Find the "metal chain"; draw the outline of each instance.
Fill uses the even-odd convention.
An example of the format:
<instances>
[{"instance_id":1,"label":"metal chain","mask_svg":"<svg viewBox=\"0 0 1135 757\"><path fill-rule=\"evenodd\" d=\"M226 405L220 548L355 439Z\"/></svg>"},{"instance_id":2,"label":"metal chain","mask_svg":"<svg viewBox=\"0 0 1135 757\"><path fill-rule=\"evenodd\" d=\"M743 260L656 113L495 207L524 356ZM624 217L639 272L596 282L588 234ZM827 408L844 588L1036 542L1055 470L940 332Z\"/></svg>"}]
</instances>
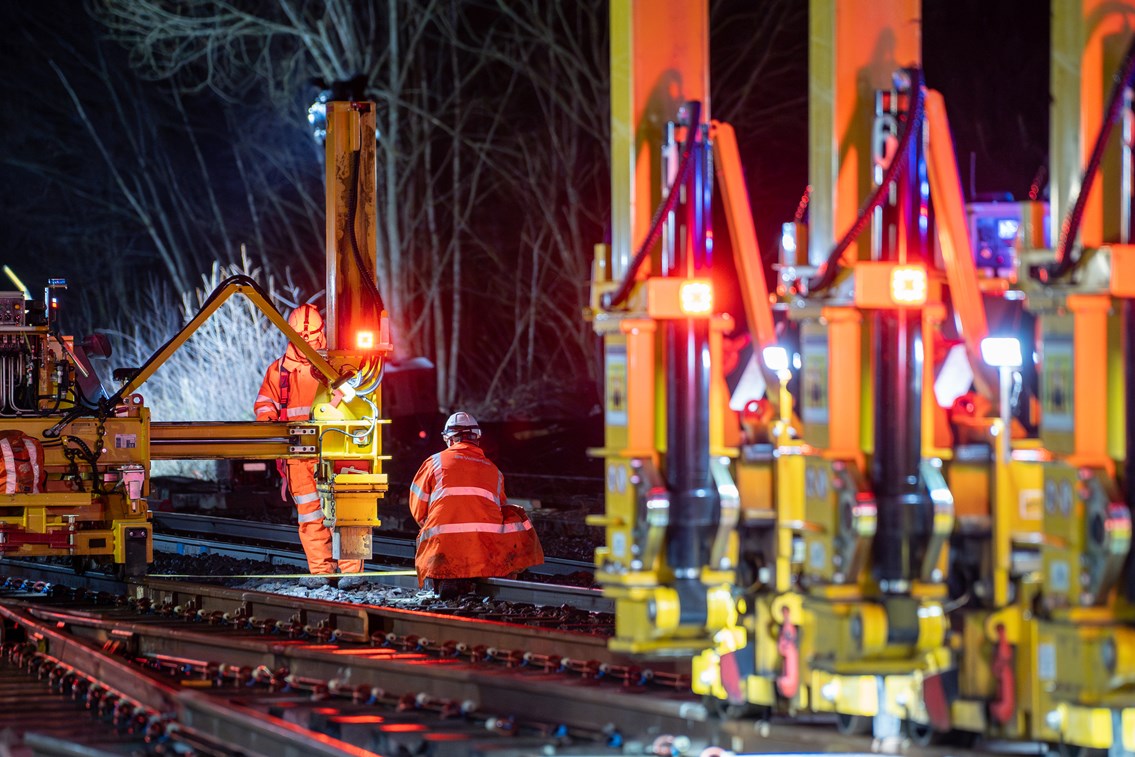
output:
<instances>
[{"instance_id":1,"label":"metal chain","mask_svg":"<svg viewBox=\"0 0 1135 757\"><path fill-rule=\"evenodd\" d=\"M68 445L68 441L71 437L65 436L61 438L62 446L62 450L69 463L67 477L71 479L81 492L85 491L78 465L77 460L78 453L76 449Z\"/></svg>"}]
</instances>

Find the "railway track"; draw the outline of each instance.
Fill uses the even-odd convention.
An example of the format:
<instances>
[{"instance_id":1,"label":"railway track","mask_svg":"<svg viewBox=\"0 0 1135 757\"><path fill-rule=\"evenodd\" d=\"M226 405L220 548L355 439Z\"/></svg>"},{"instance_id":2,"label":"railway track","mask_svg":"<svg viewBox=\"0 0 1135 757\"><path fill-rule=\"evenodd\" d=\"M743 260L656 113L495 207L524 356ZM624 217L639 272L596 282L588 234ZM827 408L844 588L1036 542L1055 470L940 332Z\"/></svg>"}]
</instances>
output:
<instances>
[{"instance_id":1,"label":"railway track","mask_svg":"<svg viewBox=\"0 0 1135 757\"><path fill-rule=\"evenodd\" d=\"M76 709L130 744L176 744L184 753L302 755L345 754L513 755L720 754L725 750L866 752L878 747L868 739L839 736L829 726L809 727L779 722L718 720L689 691L681 660L646 664L612 657L603 638L524 625L378 607L363 607L221 587L148 579L131 583L122 595L101 594L8 578L0 587L1 647L6 674L22 674L33 696L53 693ZM16 727L28 742L66 741L74 722L46 716L26 719ZM968 754L957 750L920 749L917 754Z\"/></svg>"},{"instance_id":2,"label":"railway track","mask_svg":"<svg viewBox=\"0 0 1135 757\"><path fill-rule=\"evenodd\" d=\"M909 743L873 744L870 739L838 735L829 721L808 725L759 719L723 720L690 693L687 659L638 660L614 655L605 647L612 621L597 590L517 581L491 581L480 587L485 597L444 604L417 589L413 577L381 577L389 591L407 601L404 607L385 606L389 597L330 588L291 592L297 581L277 580L214 583L149 576L125 583L92 571L76 576L67 566L0 560L1 649L7 675L19 676L36 696L59 696L56 716L3 722L43 754L65 754L71 735L65 712L94 713L96 733L109 727L108 753L174 743L186 754L421 754L438 755L625 754L714 755L722 751L910 751ZM290 526L245 533L219 518L178 518L179 530L157 535L155 570L175 559L187 566L225 557L294 572L304 564ZM376 570L406 563L406 540L383 539L385 555L366 567ZM914 754L963 756L965 750L919 747ZM203 536L209 527L238 535L243 543Z\"/></svg>"},{"instance_id":3,"label":"railway track","mask_svg":"<svg viewBox=\"0 0 1135 757\"><path fill-rule=\"evenodd\" d=\"M288 545L298 550L300 546L295 524L264 523L209 515L171 512L154 512L153 517L156 528L165 533L194 534L215 540L278 545ZM380 533L373 536L375 556L386 564L412 564L415 554L414 538L386 536ZM543 565L534 567L528 572L545 576L561 576L582 573L593 574L594 563L549 556Z\"/></svg>"},{"instance_id":4,"label":"railway track","mask_svg":"<svg viewBox=\"0 0 1135 757\"><path fill-rule=\"evenodd\" d=\"M258 564L257 571L262 573L282 569L289 574L307 569L294 526L258 523L220 517L175 513L155 513L154 552L193 558L212 555ZM477 596L505 602L551 605L567 605L589 612L612 613L614 605L589 580L594 568L590 563L549 557L544 564L526 572L541 580L479 579ZM376 535L374 539L375 558L365 564L366 571L377 572L413 567L414 540ZM367 579L376 583L412 590L417 588L416 577L391 575ZM588 585L584 586L565 585L554 581L569 577ZM181 572L192 575L190 568ZM176 565L193 565L190 561Z\"/></svg>"}]
</instances>

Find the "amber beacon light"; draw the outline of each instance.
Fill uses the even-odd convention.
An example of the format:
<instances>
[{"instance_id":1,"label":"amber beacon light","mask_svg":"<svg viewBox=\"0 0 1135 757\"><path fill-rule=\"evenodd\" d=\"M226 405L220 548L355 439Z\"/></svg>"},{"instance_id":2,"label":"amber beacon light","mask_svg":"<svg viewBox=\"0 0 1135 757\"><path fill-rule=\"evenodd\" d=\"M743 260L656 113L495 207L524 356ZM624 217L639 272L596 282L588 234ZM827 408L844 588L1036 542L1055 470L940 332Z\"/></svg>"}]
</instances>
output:
<instances>
[{"instance_id":1,"label":"amber beacon light","mask_svg":"<svg viewBox=\"0 0 1135 757\"><path fill-rule=\"evenodd\" d=\"M707 315L711 313L713 308L713 290L712 285L709 281L701 280L692 280L683 282L679 290L679 299L681 311L688 315Z\"/></svg>"},{"instance_id":2,"label":"amber beacon light","mask_svg":"<svg viewBox=\"0 0 1135 757\"><path fill-rule=\"evenodd\" d=\"M898 305L916 306L924 304L927 298L927 278L925 269L918 266L899 266L892 269L890 279L891 299Z\"/></svg>"}]
</instances>

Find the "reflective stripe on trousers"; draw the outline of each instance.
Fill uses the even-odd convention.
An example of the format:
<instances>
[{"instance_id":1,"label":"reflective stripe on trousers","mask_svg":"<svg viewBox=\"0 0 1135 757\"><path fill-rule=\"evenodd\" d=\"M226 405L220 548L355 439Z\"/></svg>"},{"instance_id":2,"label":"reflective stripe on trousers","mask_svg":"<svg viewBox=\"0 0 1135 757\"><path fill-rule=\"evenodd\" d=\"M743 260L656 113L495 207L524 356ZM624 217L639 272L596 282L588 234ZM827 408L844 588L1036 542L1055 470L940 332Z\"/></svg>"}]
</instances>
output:
<instances>
[{"instance_id":1,"label":"reflective stripe on trousers","mask_svg":"<svg viewBox=\"0 0 1135 757\"><path fill-rule=\"evenodd\" d=\"M324 520L324 515L321 507L318 507L311 512L305 513L299 512L297 519L299 523L310 523Z\"/></svg>"}]
</instances>

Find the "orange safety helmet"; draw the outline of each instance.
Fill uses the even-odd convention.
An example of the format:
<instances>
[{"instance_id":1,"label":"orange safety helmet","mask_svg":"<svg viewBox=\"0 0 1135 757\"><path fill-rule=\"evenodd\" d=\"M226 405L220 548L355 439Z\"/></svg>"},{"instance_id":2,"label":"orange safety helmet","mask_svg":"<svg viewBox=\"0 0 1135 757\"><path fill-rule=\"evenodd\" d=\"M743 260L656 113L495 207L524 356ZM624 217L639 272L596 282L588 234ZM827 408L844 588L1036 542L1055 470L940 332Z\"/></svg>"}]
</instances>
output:
<instances>
[{"instance_id":1,"label":"orange safety helmet","mask_svg":"<svg viewBox=\"0 0 1135 757\"><path fill-rule=\"evenodd\" d=\"M308 302L295 308L288 318L289 325L314 349L319 350L326 348L326 340L324 326L324 321L317 308ZM293 345L289 343L286 356L292 359L307 362L306 358Z\"/></svg>"}]
</instances>

